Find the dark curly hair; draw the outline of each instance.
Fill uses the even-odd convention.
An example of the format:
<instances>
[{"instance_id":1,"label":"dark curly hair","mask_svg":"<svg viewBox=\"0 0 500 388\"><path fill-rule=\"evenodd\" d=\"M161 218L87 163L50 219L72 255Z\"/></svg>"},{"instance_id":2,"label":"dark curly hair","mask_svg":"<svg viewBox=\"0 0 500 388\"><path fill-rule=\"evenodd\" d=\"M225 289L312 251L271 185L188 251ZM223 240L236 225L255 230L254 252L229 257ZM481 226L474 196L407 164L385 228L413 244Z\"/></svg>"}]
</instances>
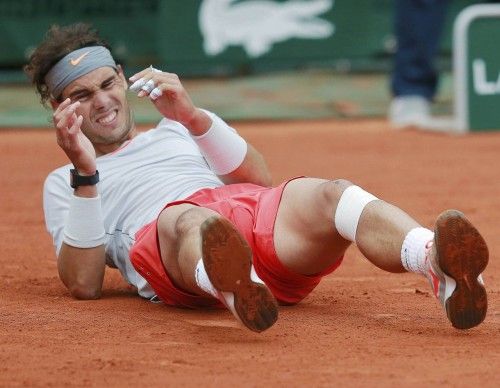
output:
<instances>
[{"instance_id":1,"label":"dark curly hair","mask_svg":"<svg viewBox=\"0 0 500 388\"><path fill-rule=\"evenodd\" d=\"M24 70L35 87L40 96L42 105L46 105L47 101L52 97L58 98L60 96L51 96L45 81L45 76L56 63L66 55L75 50L85 47L99 45L110 49L109 45L101 38L99 37L98 32L89 25L84 23L78 23L66 26L53 25L46 34L44 39L30 56L28 64L24 66Z\"/></svg>"}]
</instances>

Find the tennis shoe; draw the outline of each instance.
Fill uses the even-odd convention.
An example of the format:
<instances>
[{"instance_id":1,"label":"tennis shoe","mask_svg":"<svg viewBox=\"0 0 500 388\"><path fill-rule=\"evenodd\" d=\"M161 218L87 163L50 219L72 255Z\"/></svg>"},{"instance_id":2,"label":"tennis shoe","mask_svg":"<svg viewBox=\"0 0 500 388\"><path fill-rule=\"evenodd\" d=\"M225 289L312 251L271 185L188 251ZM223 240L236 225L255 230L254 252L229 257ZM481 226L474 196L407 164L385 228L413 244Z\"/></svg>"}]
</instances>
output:
<instances>
[{"instance_id":1,"label":"tennis shoe","mask_svg":"<svg viewBox=\"0 0 500 388\"><path fill-rule=\"evenodd\" d=\"M467 329L477 326L484 320L487 310L487 296L481 274L487 266L489 253L486 243L478 231L465 217L461 212L454 210L446 210L437 219L434 231L434 241L430 243L429 252L426 258L428 262L428 271L427 276L431 284L434 293L444 308L448 318L453 326L458 329Z\"/></svg>"},{"instance_id":2,"label":"tennis shoe","mask_svg":"<svg viewBox=\"0 0 500 388\"><path fill-rule=\"evenodd\" d=\"M268 288L258 277L252 265L252 252L246 241L229 221L223 218L215 216L209 218L201 225L202 251L203 263L209 279L216 290L219 298L240 322L249 329L256 332L261 332L269 328L278 320L278 305L274 297Z\"/></svg>"}]
</instances>

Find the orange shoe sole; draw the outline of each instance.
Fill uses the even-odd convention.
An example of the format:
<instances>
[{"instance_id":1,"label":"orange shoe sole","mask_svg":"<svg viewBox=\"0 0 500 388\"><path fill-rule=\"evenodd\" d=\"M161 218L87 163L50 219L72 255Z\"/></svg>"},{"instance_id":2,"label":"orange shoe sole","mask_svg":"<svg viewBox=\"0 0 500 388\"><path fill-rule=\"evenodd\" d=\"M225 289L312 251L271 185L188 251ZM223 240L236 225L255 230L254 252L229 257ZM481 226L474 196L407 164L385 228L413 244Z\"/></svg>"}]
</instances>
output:
<instances>
[{"instance_id":1,"label":"orange shoe sole","mask_svg":"<svg viewBox=\"0 0 500 388\"><path fill-rule=\"evenodd\" d=\"M234 297L234 306L227 306L248 329L257 332L261 332L269 328L278 320L278 305L273 295L264 284L255 282L251 280L252 252L245 240L230 222L223 218L214 216L209 218L201 225L202 251L204 265L208 276L214 287L219 291L225 293L232 293Z\"/></svg>"},{"instance_id":2,"label":"orange shoe sole","mask_svg":"<svg viewBox=\"0 0 500 388\"><path fill-rule=\"evenodd\" d=\"M468 329L479 325L485 318L487 310L487 296L485 288L477 278L484 271L488 263L489 254L486 242L477 230L465 217L461 212L454 210L449 210L442 213L436 221L435 234L435 244L437 255L437 263L442 271L456 282L456 287L452 294L445 302L445 308L449 319L454 327L460 329Z\"/></svg>"}]
</instances>

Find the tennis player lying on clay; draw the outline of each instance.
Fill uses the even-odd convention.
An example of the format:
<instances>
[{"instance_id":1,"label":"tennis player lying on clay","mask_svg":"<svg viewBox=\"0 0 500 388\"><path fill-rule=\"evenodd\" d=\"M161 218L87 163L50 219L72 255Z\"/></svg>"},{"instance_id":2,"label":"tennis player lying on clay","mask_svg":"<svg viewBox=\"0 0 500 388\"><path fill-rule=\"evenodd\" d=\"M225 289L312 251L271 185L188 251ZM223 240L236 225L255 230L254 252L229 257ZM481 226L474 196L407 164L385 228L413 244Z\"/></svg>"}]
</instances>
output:
<instances>
[{"instance_id":1,"label":"tennis player lying on clay","mask_svg":"<svg viewBox=\"0 0 500 388\"><path fill-rule=\"evenodd\" d=\"M74 298L91 299L100 298L106 264L117 269L142 297L161 300L167 305L193 308L210 306L227 308L248 329L260 332L272 326L278 318L278 304L296 304L308 295L324 277L338 268L347 249L354 243L369 261L383 270L395 273L416 272L428 278L434 294L454 327L461 329L473 328L484 320L487 309L487 298L481 275L489 261L487 245L475 227L457 210L448 210L438 215L433 230L425 228L403 211L346 180L330 180L306 177L295 178L272 187L270 174L261 154L215 114L195 106L176 75L149 67L127 79L104 42L89 25L78 24L64 27L53 26L32 55L26 69L43 102L51 104L57 141L70 162L50 173L45 182L43 196L46 225L54 241L60 278ZM137 132L127 97L128 90L150 100L163 117L156 127L144 132Z\"/></svg>"}]
</instances>

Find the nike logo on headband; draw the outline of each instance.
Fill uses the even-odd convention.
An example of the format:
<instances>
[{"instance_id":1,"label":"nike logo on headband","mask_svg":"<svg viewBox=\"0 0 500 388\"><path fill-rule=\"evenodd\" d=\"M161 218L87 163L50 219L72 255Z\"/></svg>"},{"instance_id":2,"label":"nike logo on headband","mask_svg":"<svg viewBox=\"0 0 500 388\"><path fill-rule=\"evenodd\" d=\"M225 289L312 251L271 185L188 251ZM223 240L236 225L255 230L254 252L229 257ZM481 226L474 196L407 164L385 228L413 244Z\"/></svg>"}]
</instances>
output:
<instances>
[{"instance_id":1,"label":"nike logo on headband","mask_svg":"<svg viewBox=\"0 0 500 388\"><path fill-rule=\"evenodd\" d=\"M85 56L89 54L88 50L87 52L83 53L82 55L75 59L71 58L70 60L70 64L74 66L77 66L82 60Z\"/></svg>"}]
</instances>

